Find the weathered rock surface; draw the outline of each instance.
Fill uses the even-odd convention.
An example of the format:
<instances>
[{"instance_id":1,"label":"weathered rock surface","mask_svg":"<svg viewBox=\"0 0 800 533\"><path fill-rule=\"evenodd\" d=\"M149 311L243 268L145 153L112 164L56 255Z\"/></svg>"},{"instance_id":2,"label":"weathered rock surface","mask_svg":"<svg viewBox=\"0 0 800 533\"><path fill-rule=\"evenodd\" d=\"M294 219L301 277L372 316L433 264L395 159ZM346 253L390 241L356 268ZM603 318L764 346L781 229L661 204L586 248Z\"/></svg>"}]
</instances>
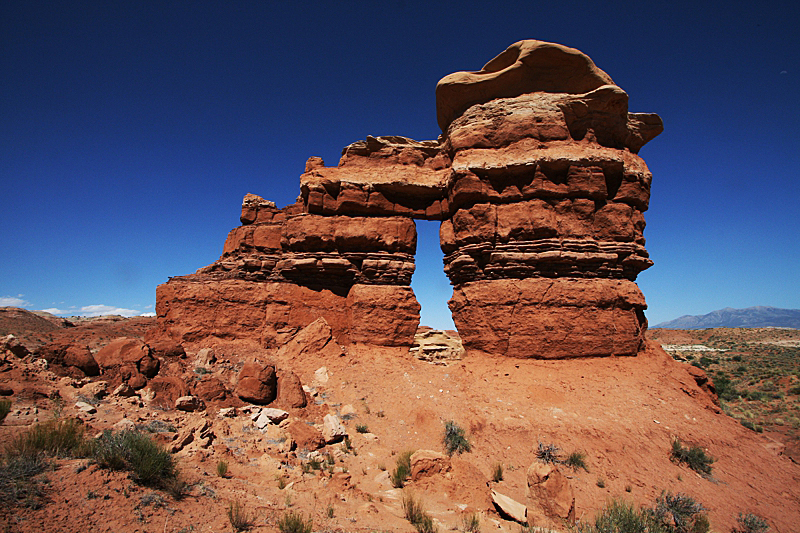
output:
<instances>
[{"instance_id":1,"label":"weathered rock surface","mask_svg":"<svg viewBox=\"0 0 800 533\"><path fill-rule=\"evenodd\" d=\"M100 368L87 345L73 344L65 344L58 342L47 344L36 350L35 354L39 357L44 358L55 372L78 377L83 376L96 376L100 374Z\"/></svg>"},{"instance_id":2,"label":"weathered rock surface","mask_svg":"<svg viewBox=\"0 0 800 533\"><path fill-rule=\"evenodd\" d=\"M413 344L410 351L413 355L420 359L431 362L436 362L461 359L465 351L461 340L457 332L451 331L436 330L426 327L420 327L415 336Z\"/></svg>"},{"instance_id":3,"label":"weathered rock surface","mask_svg":"<svg viewBox=\"0 0 800 533\"><path fill-rule=\"evenodd\" d=\"M574 524L575 518L575 498L568 479L554 464L547 464L540 461L534 461L530 466L527 472L528 506L529 521L534 524L535 518L545 516L550 519L565 520Z\"/></svg>"},{"instance_id":4,"label":"weathered rock surface","mask_svg":"<svg viewBox=\"0 0 800 533\"><path fill-rule=\"evenodd\" d=\"M277 379L274 365L270 365L254 362L244 363L244 365L240 371L234 392L241 399L248 402L258 404L268 404L275 400L277 396Z\"/></svg>"},{"instance_id":5,"label":"weathered rock surface","mask_svg":"<svg viewBox=\"0 0 800 533\"><path fill-rule=\"evenodd\" d=\"M445 271L455 288L450 308L466 348L517 357L555 358L634 354L641 348L646 303L634 283L639 272L653 265L645 248L643 212L648 208L652 176L637 151L664 129L658 115L628 113L628 95L583 53L561 45L531 40L516 42L477 72L457 72L437 84L437 118L444 134L437 141L418 141L398 136L370 137L345 147L337 167L326 167L320 158L310 157L301 178L298 202L282 209L252 193L242 200L241 225L229 233L220 260L190 275L172 279L157 289L158 325L149 338L192 344L207 337L253 339L265 347L277 347L322 316L331 327L337 346L352 344L410 346L419 321L419 306L409 285L415 268L416 232L414 219L441 220L440 238Z\"/></svg>"}]
</instances>

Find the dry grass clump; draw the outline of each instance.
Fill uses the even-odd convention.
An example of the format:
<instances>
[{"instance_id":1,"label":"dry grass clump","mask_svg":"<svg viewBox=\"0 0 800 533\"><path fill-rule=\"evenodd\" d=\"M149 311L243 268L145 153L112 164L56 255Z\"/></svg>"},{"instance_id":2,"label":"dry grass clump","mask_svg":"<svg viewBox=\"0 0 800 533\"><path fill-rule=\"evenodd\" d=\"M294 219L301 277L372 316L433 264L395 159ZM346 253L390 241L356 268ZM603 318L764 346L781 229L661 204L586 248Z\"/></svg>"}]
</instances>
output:
<instances>
[{"instance_id":1,"label":"dry grass clump","mask_svg":"<svg viewBox=\"0 0 800 533\"><path fill-rule=\"evenodd\" d=\"M10 456L23 456L30 457L42 454L55 457L61 457L82 456L86 454L87 450L84 437L84 428L82 422L76 419L63 419L57 418L48 421L36 424L13 440L6 448L6 454Z\"/></svg>"},{"instance_id":2,"label":"dry grass clump","mask_svg":"<svg viewBox=\"0 0 800 533\"><path fill-rule=\"evenodd\" d=\"M393 487L398 488L402 488L404 485L411 472L410 456L415 452L411 449L400 454L397 459L395 469L391 472L390 477Z\"/></svg>"},{"instance_id":3,"label":"dry grass clump","mask_svg":"<svg viewBox=\"0 0 800 533\"><path fill-rule=\"evenodd\" d=\"M305 518L300 512L289 511L284 514L278 523L278 527L281 533L312 533L313 522L311 517Z\"/></svg>"},{"instance_id":4,"label":"dry grass clump","mask_svg":"<svg viewBox=\"0 0 800 533\"><path fill-rule=\"evenodd\" d=\"M247 512L246 507L237 500L234 500L229 503L227 510L227 515L230 523L234 531L238 532L247 530L253 526L254 520L252 516Z\"/></svg>"},{"instance_id":5,"label":"dry grass clump","mask_svg":"<svg viewBox=\"0 0 800 533\"><path fill-rule=\"evenodd\" d=\"M217 476L223 478L227 477L228 473L228 462L224 460L219 460L216 466L216 470Z\"/></svg>"},{"instance_id":6,"label":"dry grass clump","mask_svg":"<svg viewBox=\"0 0 800 533\"><path fill-rule=\"evenodd\" d=\"M421 501L416 499L412 494L408 493L403 496L402 504L405 517L414 527L418 533L437 533L438 529L434 524L431 516L425 511Z\"/></svg>"}]
</instances>

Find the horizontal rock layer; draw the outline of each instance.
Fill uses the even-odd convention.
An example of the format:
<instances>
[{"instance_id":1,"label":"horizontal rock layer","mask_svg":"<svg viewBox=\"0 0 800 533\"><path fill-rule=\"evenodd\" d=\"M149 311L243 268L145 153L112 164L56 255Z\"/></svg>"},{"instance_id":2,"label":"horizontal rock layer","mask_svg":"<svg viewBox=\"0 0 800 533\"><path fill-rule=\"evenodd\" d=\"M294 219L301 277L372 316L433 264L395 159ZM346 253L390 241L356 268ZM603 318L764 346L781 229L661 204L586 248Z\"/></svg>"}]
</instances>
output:
<instances>
[{"instance_id":1,"label":"horizontal rock layer","mask_svg":"<svg viewBox=\"0 0 800 533\"><path fill-rule=\"evenodd\" d=\"M282 345L301 329L322 316L330 325L339 344L357 343L390 346L410 345L418 326L420 307L410 287L386 285L354 285L345 291L317 290L291 283L279 282L254 282L238 280L197 281L174 279L157 287L157 314L159 318L157 329L149 335L154 338L169 338L180 343L193 343L208 337L224 339L252 339L269 348Z\"/></svg>"},{"instance_id":2,"label":"horizontal rock layer","mask_svg":"<svg viewBox=\"0 0 800 533\"><path fill-rule=\"evenodd\" d=\"M646 324L643 312L646 306L643 295L635 283L625 280L559 278L555 279L531 278L520 280L498 280L473 282L457 286L449 303L457 329L467 350L477 350L490 354L523 358L552 359L615 355L635 355L642 346Z\"/></svg>"}]
</instances>

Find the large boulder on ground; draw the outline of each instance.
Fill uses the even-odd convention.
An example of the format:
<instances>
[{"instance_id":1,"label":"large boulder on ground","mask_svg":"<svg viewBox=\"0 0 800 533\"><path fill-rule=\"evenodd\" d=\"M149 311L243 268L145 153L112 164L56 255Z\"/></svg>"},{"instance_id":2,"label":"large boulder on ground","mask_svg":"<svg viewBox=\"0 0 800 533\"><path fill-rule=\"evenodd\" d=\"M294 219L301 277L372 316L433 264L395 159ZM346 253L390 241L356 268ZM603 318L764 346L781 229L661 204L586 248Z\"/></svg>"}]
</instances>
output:
<instances>
[{"instance_id":1,"label":"large boulder on ground","mask_svg":"<svg viewBox=\"0 0 800 533\"><path fill-rule=\"evenodd\" d=\"M301 382L297 375L290 371L288 372L280 372L277 382L277 403L283 407L296 408L302 408L307 406L307 398Z\"/></svg>"},{"instance_id":2,"label":"large boulder on ground","mask_svg":"<svg viewBox=\"0 0 800 533\"><path fill-rule=\"evenodd\" d=\"M528 469L527 476L529 519L533 520L543 516L551 519L564 520L574 523L575 519L575 498L571 487L568 478L553 464L534 461Z\"/></svg>"},{"instance_id":3,"label":"large boulder on ground","mask_svg":"<svg viewBox=\"0 0 800 533\"><path fill-rule=\"evenodd\" d=\"M152 405L169 409L173 408L178 398L189 395L189 390L185 381L179 377L170 377L158 376L149 381L148 388L152 394L152 398L151 403Z\"/></svg>"},{"instance_id":4,"label":"large boulder on ground","mask_svg":"<svg viewBox=\"0 0 800 533\"><path fill-rule=\"evenodd\" d=\"M251 403L263 405L273 402L277 396L277 379L274 365L252 362L245 363L240 371L234 392L240 399Z\"/></svg>"},{"instance_id":5,"label":"large boulder on ground","mask_svg":"<svg viewBox=\"0 0 800 533\"><path fill-rule=\"evenodd\" d=\"M321 433L314 427L300 420L293 420L285 427L296 444L299 450L307 450L312 451L324 447L326 443Z\"/></svg>"},{"instance_id":6,"label":"large boulder on ground","mask_svg":"<svg viewBox=\"0 0 800 533\"><path fill-rule=\"evenodd\" d=\"M36 352L37 357L45 358L53 371L59 374L63 374L70 375L74 377L91 376L96 376L100 374L100 369L88 346L79 344L67 344L55 342L45 345L39 348Z\"/></svg>"},{"instance_id":7,"label":"large boulder on ground","mask_svg":"<svg viewBox=\"0 0 800 533\"><path fill-rule=\"evenodd\" d=\"M160 366L160 361L152 356L150 347L139 339L122 337L112 341L95 354L95 359L105 374L107 372L112 374L118 372L121 367L135 367L137 372L147 378L153 378L157 373Z\"/></svg>"},{"instance_id":8,"label":"large boulder on ground","mask_svg":"<svg viewBox=\"0 0 800 533\"><path fill-rule=\"evenodd\" d=\"M451 470L451 461L449 457L439 452L428 450L416 450L410 458L411 470L411 480L416 481L422 478L437 474L442 474Z\"/></svg>"},{"instance_id":9,"label":"large boulder on ground","mask_svg":"<svg viewBox=\"0 0 800 533\"><path fill-rule=\"evenodd\" d=\"M201 381L195 383L193 388L194 392L194 395L205 401L224 401L228 396L229 391L225 386L222 381L217 378L212 376L203 378Z\"/></svg>"},{"instance_id":10,"label":"large boulder on ground","mask_svg":"<svg viewBox=\"0 0 800 533\"><path fill-rule=\"evenodd\" d=\"M337 416L332 414L326 414L323 419L323 427L322 434L327 444L342 441L347 434L347 430Z\"/></svg>"}]
</instances>

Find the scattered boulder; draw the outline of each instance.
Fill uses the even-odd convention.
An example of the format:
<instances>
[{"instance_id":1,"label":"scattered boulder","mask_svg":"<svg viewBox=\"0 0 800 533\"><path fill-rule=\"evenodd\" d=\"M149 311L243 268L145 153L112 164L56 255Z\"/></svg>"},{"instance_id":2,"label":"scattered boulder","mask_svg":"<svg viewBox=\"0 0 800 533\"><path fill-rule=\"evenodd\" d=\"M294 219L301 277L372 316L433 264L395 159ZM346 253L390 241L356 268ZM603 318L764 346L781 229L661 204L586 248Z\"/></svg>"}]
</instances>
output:
<instances>
[{"instance_id":1,"label":"scattered boulder","mask_svg":"<svg viewBox=\"0 0 800 533\"><path fill-rule=\"evenodd\" d=\"M195 396L183 396L176 399L175 404L175 409L187 412L192 412L206 409L203 401L199 398Z\"/></svg>"},{"instance_id":2,"label":"scattered boulder","mask_svg":"<svg viewBox=\"0 0 800 533\"><path fill-rule=\"evenodd\" d=\"M80 401L75 404L75 408L82 412L89 414L93 414L97 413L97 409L92 405L86 402Z\"/></svg>"},{"instance_id":3,"label":"scattered boulder","mask_svg":"<svg viewBox=\"0 0 800 533\"><path fill-rule=\"evenodd\" d=\"M108 383L104 381L97 381L88 383L81 388L82 391L88 394L97 399L101 399L108 395Z\"/></svg>"},{"instance_id":4,"label":"scattered boulder","mask_svg":"<svg viewBox=\"0 0 800 533\"><path fill-rule=\"evenodd\" d=\"M260 410L258 417L254 420L256 425L260 430L271 424L278 424L289 417L289 413L280 409L270 408L265 408Z\"/></svg>"},{"instance_id":5,"label":"scattered boulder","mask_svg":"<svg viewBox=\"0 0 800 533\"><path fill-rule=\"evenodd\" d=\"M345 427L336 415L328 414L323 417L323 425L322 434L327 444L338 442L344 439L347 434L347 431Z\"/></svg>"},{"instance_id":6,"label":"scattered boulder","mask_svg":"<svg viewBox=\"0 0 800 533\"><path fill-rule=\"evenodd\" d=\"M151 354L157 357L172 358L185 358L186 354L182 345L170 339L150 339L148 335L146 339L151 351Z\"/></svg>"},{"instance_id":7,"label":"scattered boulder","mask_svg":"<svg viewBox=\"0 0 800 533\"><path fill-rule=\"evenodd\" d=\"M209 421L205 420L199 420L180 430L176 435L169 449L171 453L177 453L196 440L198 440L201 448L208 448L211 444L215 436Z\"/></svg>"},{"instance_id":8,"label":"scattered boulder","mask_svg":"<svg viewBox=\"0 0 800 533\"><path fill-rule=\"evenodd\" d=\"M184 380L177 377L166 377L160 376L152 379L148 384L148 388L152 395L151 403L152 405L169 409L173 408L178 398L189 395L188 387Z\"/></svg>"},{"instance_id":9,"label":"scattered boulder","mask_svg":"<svg viewBox=\"0 0 800 533\"><path fill-rule=\"evenodd\" d=\"M509 497L499 493L494 488L491 492L492 501L500 514L505 517L509 518L523 524L528 524L528 515L526 506L516 501Z\"/></svg>"},{"instance_id":10,"label":"scattered boulder","mask_svg":"<svg viewBox=\"0 0 800 533\"><path fill-rule=\"evenodd\" d=\"M216 357L213 348L203 348L197 352L193 365L197 368L208 368L216 361Z\"/></svg>"},{"instance_id":11,"label":"scattered boulder","mask_svg":"<svg viewBox=\"0 0 800 533\"><path fill-rule=\"evenodd\" d=\"M156 376L160 367L160 361L152 356L150 347L139 339L125 337L121 337L112 341L97 352L95 359L104 372L112 375L119 374L123 376L122 380L130 382L130 378L139 373L145 380ZM135 388L141 384L141 379L136 379L136 385L130 384Z\"/></svg>"},{"instance_id":12,"label":"scattered boulder","mask_svg":"<svg viewBox=\"0 0 800 533\"><path fill-rule=\"evenodd\" d=\"M30 353L27 347L22 344L13 334L8 334L0 340L0 351L8 351L19 358L27 357Z\"/></svg>"},{"instance_id":13,"label":"scattered boulder","mask_svg":"<svg viewBox=\"0 0 800 533\"><path fill-rule=\"evenodd\" d=\"M245 363L239 373L239 377L234 391L237 396L244 401L256 404L265 405L270 403L276 399L277 395L277 379L274 365L264 364L255 362Z\"/></svg>"},{"instance_id":14,"label":"scattered boulder","mask_svg":"<svg viewBox=\"0 0 800 533\"><path fill-rule=\"evenodd\" d=\"M113 425L112 428L115 431L135 431L136 427L135 423L129 419L123 418Z\"/></svg>"},{"instance_id":15,"label":"scattered boulder","mask_svg":"<svg viewBox=\"0 0 800 533\"><path fill-rule=\"evenodd\" d=\"M119 397L131 397L137 394L135 391L130 385L126 383L122 383L116 387L112 393L112 396Z\"/></svg>"},{"instance_id":16,"label":"scattered boulder","mask_svg":"<svg viewBox=\"0 0 800 533\"><path fill-rule=\"evenodd\" d=\"M46 360L56 373L69 375L73 377L96 376L100 374L100 369L88 346L79 344L66 344L57 342L44 345L36 351L36 355Z\"/></svg>"},{"instance_id":17,"label":"scattered boulder","mask_svg":"<svg viewBox=\"0 0 800 533\"><path fill-rule=\"evenodd\" d=\"M193 388L194 392L194 395L207 402L212 401L222 401L226 399L229 392L221 380L213 376L211 377L205 377L200 381L195 383Z\"/></svg>"},{"instance_id":18,"label":"scattered boulder","mask_svg":"<svg viewBox=\"0 0 800 533\"><path fill-rule=\"evenodd\" d=\"M438 474L443 474L451 470L452 465L449 457L439 452L428 450L417 450L410 456L411 472L411 480L416 481L422 478Z\"/></svg>"},{"instance_id":19,"label":"scattered boulder","mask_svg":"<svg viewBox=\"0 0 800 533\"><path fill-rule=\"evenodd\" d=\"M533 461L527 472L528 501L531 517L542 514L549 518L559 520L566 520L574 524L575 518L575 498L568 479L555 464Z\"/></svg>"},{"instance_id":20,"label":"scattered boulder","mask_svg":"<svg viewBox=\"0 0 800 533\"><path fill-rule=\"evenodd\" d=\"M281 372L277 381L277 403L283 407L294 408L302 408L307 406L307 398L301 382L298 376L292 372Z\"/></svg>"},{"instance_id":21,"label":"scattered boulder","mask_svg":"<svg viewBox=\"0 0 800 533\"><path fill-rule=\"evenodd\" d=\"M289 432L298 449L303 449L311 451L316 450L325 446L326 442L323 436L318 430L304 422L299 420L294 420L289 422L285 429Z\"/></svg>"}]
</instances>

